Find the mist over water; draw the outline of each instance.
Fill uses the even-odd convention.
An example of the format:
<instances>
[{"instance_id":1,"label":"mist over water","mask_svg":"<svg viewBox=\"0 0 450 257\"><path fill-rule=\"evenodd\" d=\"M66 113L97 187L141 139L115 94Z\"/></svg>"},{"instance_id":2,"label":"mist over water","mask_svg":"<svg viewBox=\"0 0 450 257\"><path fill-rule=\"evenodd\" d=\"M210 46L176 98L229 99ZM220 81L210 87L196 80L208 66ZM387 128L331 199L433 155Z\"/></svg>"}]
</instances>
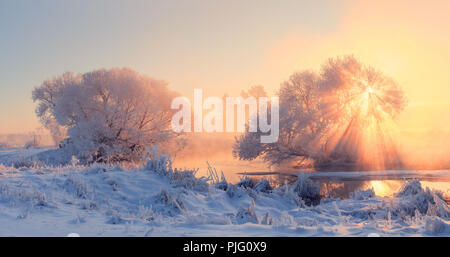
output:
<instances>
[{"instance_id":1,"label":"mist over water","mask_svg":"<svg viewBox=\"0 0 450 257\"><path fill-rule=\"evenodd\" d=\"M420 132L420 131L411 132L409 128L400 126L398 120L405 110L409 111L406 91L391 78L371 67L363 64L351 55L327 60L318 73L308 71L295 73L282 85L278 94L280 98L280 138L275 147L268 146L267 150L254 159L245 157L245 150L240 150L244 158L252 161L239 161L232 158L233 146L236 134L222 133L187 135L187 148L179 153L178 163L195 164L199 167L205 167L207 159L212 166L219 165L224 172L234 178L236 173L255 172L268 172L293 173L306 169L310 171L367 171L437 169L450 169L448 154L450 150L450 134L443 131ZM252 142L247 146L242 142L242 149L254 149ZM279 153L270 151L274 148L282 149ZM263 159L268 164L264 165ZM282 156L287 153L288 157Z\"/></svg>"},{"instance_id":2,"label":"mist over water","mask_svg":"<svg viewBox=\"0 0 450 257\"><path fill-rule=\"evenodd\" d=\"M312 167L297 167L288 162L282 165L274 166L270 166L261 159L257 159L250 161L239 160L232 157L232 146L234 142L234 135L225 133L219 135L215 134L197 134L187 141L187 146L176 155L174 165L176 167L199 168L198 176L208 176L208 164L220 173L223 172L228 182L234 183L238 182L245 174L257 180L264 178L269 179L272 183L280 185L295 181L295 176L300 171L310 173L314 181L320 184L321 192L324 196L332 198L348 198L349 194L357 190L362 190L373 189L376 195L384 197L392 197L394 193L398 191L403 183L406 181L414 179L421 181L423 187L442 191L448 201L450 198L450 169L437 165L433 170L433 166L429 165L427 170L423 170L420 165L415 166L413 162L405 158L405 168L397 170L372 170L368 169L363 172L370 172L370 175L358 176L352 176L347 174L357 174L362 172L346 170L329 170L324 176L320 176L323 172L316 170ZM343 171L344 176L340 174Z\"/></svg>"}]
</instances>

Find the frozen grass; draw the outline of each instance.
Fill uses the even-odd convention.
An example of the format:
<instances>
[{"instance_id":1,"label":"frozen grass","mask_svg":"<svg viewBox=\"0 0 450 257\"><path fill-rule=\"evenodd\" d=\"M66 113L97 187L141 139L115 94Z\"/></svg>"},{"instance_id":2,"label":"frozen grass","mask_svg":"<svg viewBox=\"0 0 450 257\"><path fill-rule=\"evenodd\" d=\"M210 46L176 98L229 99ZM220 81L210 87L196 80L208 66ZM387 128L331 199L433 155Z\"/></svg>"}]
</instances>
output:
<instances>
[{"instance_id":1,"label":"frozen grass","mask_svg":"<svg viewBox=\"0 0 450 257\"><path fill-rule=\"evenodd\" d=\"M1 182L0 187L0 235L64 236L73 231L84 236L239 236L366 236L371 233L377 233L383 236L450 236L449 224L450 212L448 204L443 200L442 193L424 188L417 180L408 182L391 198L378 197L370 190L353 192L348 200L322 199L317 185L306 174L300 173L296 182L276 187L264 179L257 181L245 176L236 184L228 183L225 177L210 166L209 177L196 177L196 170L180 170L172 167L172 157L161 153L155 148L145 154L138 168L129 164L113 165L99 164L84 166L75 160L64 166L36 166L16 168L0 165Z\"/></svg>"}]
</instances>

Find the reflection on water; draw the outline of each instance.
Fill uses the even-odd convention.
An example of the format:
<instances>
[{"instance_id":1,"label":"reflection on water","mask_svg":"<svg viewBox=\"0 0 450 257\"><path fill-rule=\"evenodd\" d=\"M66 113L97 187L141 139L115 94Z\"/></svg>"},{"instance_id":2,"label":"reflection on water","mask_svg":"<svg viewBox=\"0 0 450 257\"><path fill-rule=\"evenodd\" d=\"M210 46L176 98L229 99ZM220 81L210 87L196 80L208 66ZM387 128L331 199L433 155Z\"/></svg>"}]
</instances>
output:
<instances>
[{"instance_id":1,"label":"reflection on water","mask_svg":"<svg viewBox=\"0 0 450 257\"><path fill-rule=\"evenodd\" d=\"M405 181L399 180L384 180L362 181L325 181L317 181L320 182L321 192L324 196L332 198L339 198L344 199L348 197L350 193L354 192L356 190L366 190L372 188L377 196L386 197L392 197L401 187ZM441 182L433 181L421 181L422 187L442 191L448 200L450 196L450 183L445 181Z\"/></svg>"},{"instance_id":2,"label":"reflection on water","mask_svg":"<svg viewBox=\"0 0 450 257\"><path fill-rule=\"evenodd\" d=\"M364 189L363 187L364 190L372 188L374 191L376 195L384 197L390 197L394 195L394 193L398 191L404 182L403 181L389 180L385 180L383 181L379 180L375 180L373 181L365 182Z\"/></svg>"},{"instance_id":3,"label":"reflection on water","mask_svg":"<svg viewBox=\"0 0 450 257\"><path fill-rule=\"evenodd\" d=\"M395 180L385 180L363 181L329 181L319 180L322 195L332 198L348 198L349 194L357 190L366 190L372 188L377 196L387 197L391 197L394 193L398 191L403 183L403 181Z\"/></svg>"},{"instance_id":4,"label":"reflection on water","mask_svg":"<svg viewBox=\"0 0 450 257\"><path fill-rule=\"evenodd\" d=\"M392 197L401 187L404 183L413 179L419 180L423 188L428 188L434 190L438 190L443 192L448 203L450 199L450 181L448 177L443 177L437 176L431 179L429 176L421 176L420 172L415 173L418 174L412 178L403 178L399 175L383 175L384 179L370 179L371 176L365 176L361 177L351 176L346 177L316 176L313 174L321 172L311 172L311 177L314 182L319 183L322 195L327 198L337 198L344 199L348 198L350 194L356 190L366 190L372 188L377 196L386 197ZM294 182L296 178L295 176L284 174L277 175L279 181L288 181L288 183ZM427 171L428 175L431 173L440 173L440 171ZM356 172L347 172L343 174L352 174ZM373 176L377 178L381 176ZM377 171L372 172L376 173Z\"/></svg>"},{"instance_id":5,"label":"reflection on water","mask_svg":"<svg viewBox=\"0 0 450 257\"><path fill-rule=\"evenodd\" d=\"M448 200L450 197L450 171L387 171L385 172L375 171L373 172L311 172L311 178L315 181L320 184L322 194L326 197L343 199L348 198L349 194L357 190L366 190L372 188L377 196L386 197L392 197L400 188L405 181L413 179L420 180L423 188L428 188L442 191ZM256 179L267 178L276 184L281 185L285 183L290 183L296 180L296 172L283 173L279 173L280 168L268 168L265 163L259 160L253 161L242 161L230 159L229 155L216 155L208 161L210 165L220 173L222 171L229 182L234 183L238 182L244 173ZM207 170L208 166L206 160L202 158L188 158L175 159L174 166L180 168L199 168L198 175L203 176L207 176Z\"/></svg>"}]
</instances>

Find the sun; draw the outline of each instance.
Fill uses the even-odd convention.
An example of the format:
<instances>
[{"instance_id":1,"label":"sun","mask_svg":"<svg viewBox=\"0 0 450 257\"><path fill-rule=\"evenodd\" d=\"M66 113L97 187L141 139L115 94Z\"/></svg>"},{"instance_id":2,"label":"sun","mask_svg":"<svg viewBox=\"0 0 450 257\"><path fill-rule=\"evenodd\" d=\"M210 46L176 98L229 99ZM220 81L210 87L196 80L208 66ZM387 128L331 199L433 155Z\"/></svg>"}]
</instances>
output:
<instances>
[{"instance_id":1,"label":"sun","mask_svg":"<svg viewBox=\"0 0 450 257\"><path fill-rule=\"evenodd\" d=\"M330 154L341 157L341 153L345 153L347 158L353 161L357 169L372 170L382 170L400 165L400 158L396 152L396 148L392 140L391 133L395 127L395 114L401 111L403 96L393 80L387 79L374 71L369 70L367 75L359 75L352 78L344 89L339 92L344 99L342 107L339 111L343 118L336 129L337 132L333 132L336 138L335 145ZM378 191L383 191L382 184L373 183Z\"/></svg>"}]
</instances>

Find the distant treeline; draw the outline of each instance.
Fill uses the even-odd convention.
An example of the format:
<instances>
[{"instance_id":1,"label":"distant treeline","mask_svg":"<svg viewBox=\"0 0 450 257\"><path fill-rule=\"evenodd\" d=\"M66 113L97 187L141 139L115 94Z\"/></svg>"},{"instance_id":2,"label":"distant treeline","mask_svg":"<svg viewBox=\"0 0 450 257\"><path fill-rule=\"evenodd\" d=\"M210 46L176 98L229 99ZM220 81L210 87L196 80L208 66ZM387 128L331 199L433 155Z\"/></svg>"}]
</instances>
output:
<instances>
[{"instance_id":1,"label":"distant treeline","mask_svg":"<svg viewBox=\"0 0 450 257\"><path fill-rule=\"evenodd\" d=\"M29 142L33 140L36 135L37 134L31 133L19 133L15 134L0 134L0 148L7 147L22 147ZM42 133L37 135L39 138L39 144L43 146L45 146L54 145L53 141L50 135Z\"/></svg>"}]
</instances>

